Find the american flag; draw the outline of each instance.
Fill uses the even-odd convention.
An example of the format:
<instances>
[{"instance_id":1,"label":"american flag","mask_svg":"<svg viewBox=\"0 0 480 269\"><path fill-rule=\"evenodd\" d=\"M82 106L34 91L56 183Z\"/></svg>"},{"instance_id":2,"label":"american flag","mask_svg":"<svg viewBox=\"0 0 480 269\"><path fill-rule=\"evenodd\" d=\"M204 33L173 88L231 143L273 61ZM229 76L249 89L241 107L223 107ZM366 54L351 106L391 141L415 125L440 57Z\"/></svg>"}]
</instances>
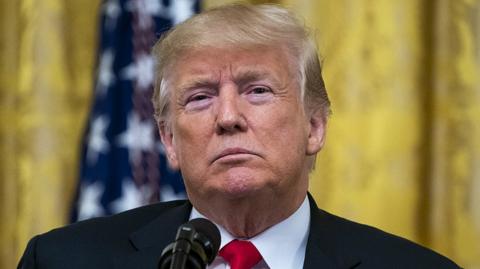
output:
<instances>
[{"instance_id":1,"label":"american flag","mask_svg":"<svg viewBox=\"0 0 480 269\"><path fill-rule=\"evenodd\" d=\"M101 17L100 44L96 76L95 94L84 139L77 196L73 206L71 221L75 221L112 214L153 202L186 197L180 173L168 168L153 116L153 108L150 101L153 91L154 69L154 61L150 54L152 46L161 33L199 11L200 2L193 0L107 0L101 4Z\"/></svg>"}]
</instances>

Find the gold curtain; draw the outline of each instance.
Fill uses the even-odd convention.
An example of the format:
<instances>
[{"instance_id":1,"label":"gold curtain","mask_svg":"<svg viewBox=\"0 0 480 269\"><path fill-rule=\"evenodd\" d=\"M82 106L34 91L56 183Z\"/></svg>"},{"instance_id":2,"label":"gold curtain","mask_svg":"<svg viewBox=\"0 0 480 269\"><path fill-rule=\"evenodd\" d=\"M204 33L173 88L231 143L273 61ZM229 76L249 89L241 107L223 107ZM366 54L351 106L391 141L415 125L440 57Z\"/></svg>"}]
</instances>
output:
<instances>
[{"instance_id":1,"label":"gold curtain","mask_svg":"<svg viewBox=\"0 0 480 269\"><path fill-rule=\"evenodd\" d=\"M453 1L441 0L436 7L436 14L434 21L432 55L432 87L435 91L431 99L432 121L430 162L431 170L429 203L431 203L429 219L430 229L429 240L430 245L456 258L466 268L480 268L480 1Z\"/></svg>"},{"instance_id":2,"label":"gold curtain","mask_svg":"<svg viewBox=\"0 0 480 269\"><path fill-rule=\"evenodd\" d=\"M97 18L99 0L66 1L60 0L24 0L20 1L0 0L0 159L0 268L14 268L30 237L66 223L76 179L80 141L92 88L93 68L95 57Z\"/></svg>"},{"instance_id":3,"label":"gold curtain","mask_svg":"<svg viewBox=\"0 0 480 269\"><path fill-rule=\"evenodd\" d=\"M316 170L311 179L311 190L321 207L334 213L387 230L433 248L456 261L466 268L480 268L480 140L480 0L401 1L381 0L352 0L340 1L318 0L284 0L276 2L290 7L306 19L306 24L317 31L318 42L324 62L324 73L334 112L330 120L326 146L319 156ZM0 179L0 268L14 268L30 236L66 223L76 179L81 136L92 90L96 45L97 16L100 0L67 1L57 0L0 1ZM205 8L234 1L220 0L205 0ZM249 1L257 3L269 1Z\"/></svg>"},{"instance_id":4,"label":"gold curtain","mask_svg":"<svg viewBox=\"0 0 480 269\"><path fill-rule=\"evenodd\" d=\"M318 30L318 43L324 59L325 80L333 102L333 114L330 120L326 146L319 159L311 181L311 190L322 207L346 217L384 229L430 247L453 259L466 268L480 268L480 1L456 0L429 1L405 0L295 1L283 1L306 18L307 24Z\"/></svg>"}]
</instances>

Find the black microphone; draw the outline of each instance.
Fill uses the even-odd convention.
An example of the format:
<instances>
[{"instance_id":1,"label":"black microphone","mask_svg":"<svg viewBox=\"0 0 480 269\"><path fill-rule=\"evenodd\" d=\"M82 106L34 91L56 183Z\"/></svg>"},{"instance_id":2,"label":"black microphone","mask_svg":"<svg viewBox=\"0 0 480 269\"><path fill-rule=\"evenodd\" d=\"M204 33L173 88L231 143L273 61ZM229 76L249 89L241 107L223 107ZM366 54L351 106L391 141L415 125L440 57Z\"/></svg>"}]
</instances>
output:
<instances>
[{"instance_id":1,"label":"black microphone","mask_svg":"<svg viewBox=\"0 0 480 269\"><path fill-rule=\"evenodd\" d=\"M182 225L178 228L176 237L174 242L168 245L162 252L158 266L159 269L182 269L186 268L193 269L205 269L207 265L213 262L219 250L221 240L219 230L213 223L206 219L198 218L190 221Z\"/></svg>"}]
</instances>

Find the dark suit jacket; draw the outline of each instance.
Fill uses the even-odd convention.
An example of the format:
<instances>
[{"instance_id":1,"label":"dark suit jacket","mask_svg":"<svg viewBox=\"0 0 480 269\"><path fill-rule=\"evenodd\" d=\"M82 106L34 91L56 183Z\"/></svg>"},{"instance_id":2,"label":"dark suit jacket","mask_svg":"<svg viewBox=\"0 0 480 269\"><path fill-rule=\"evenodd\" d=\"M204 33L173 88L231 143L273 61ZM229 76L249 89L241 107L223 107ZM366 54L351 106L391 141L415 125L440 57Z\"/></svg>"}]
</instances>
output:
<instances>
[{"instance_id":1,"label":"dark suit jacket","mask_svg":"<svg viewBox=\"0 0 480 269\"><path fill-rule=\"evenodd\" d=\"M142 207L109 217L98 218L77 223L66 227L53 230L45 234L36 236L30 241L20 262L18 268L29 269L98 269L114 268L119 269L129 269L156 268L158 259L164 247L174 240L177 228L188 220L192 205L187 201L175 201ZM304 269L350 268L459 268L456 264L439 254L406 240L365 225L352 222L318 209L313 199L309 195L311 208L311 223L304 265Z\"/></svg>"}]
</instances>

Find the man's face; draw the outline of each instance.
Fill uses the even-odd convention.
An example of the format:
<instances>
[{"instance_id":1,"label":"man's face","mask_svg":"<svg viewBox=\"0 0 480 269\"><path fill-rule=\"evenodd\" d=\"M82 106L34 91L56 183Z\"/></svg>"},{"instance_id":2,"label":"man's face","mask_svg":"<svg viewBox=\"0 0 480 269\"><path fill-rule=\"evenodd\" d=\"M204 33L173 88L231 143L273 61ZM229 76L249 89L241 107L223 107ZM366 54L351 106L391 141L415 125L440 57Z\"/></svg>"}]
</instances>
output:
<instances>
[{"instance_id":1,"label":"man's face","mask_svg":"<svg viewBox=\"0 0 480 269\"><path fill-rule=\"evenodd\" d=\"M250 49L226 49L210 48L198 49L185 54L174 65L168 78L171 92L170 98L170 128L161 128L162 139L165 145L170 164L181 169L189 197L192 201L205 200L215 197L230 199L240 198L256 195L279 195L289 192L297 192L305 194L308 186L308 173L314 154L320 150L323 142L324 122L314 119L305 112L300 97L299 85L296 71L284 50L272 47L254 47Z\"/></svg>"}]
</instances>

